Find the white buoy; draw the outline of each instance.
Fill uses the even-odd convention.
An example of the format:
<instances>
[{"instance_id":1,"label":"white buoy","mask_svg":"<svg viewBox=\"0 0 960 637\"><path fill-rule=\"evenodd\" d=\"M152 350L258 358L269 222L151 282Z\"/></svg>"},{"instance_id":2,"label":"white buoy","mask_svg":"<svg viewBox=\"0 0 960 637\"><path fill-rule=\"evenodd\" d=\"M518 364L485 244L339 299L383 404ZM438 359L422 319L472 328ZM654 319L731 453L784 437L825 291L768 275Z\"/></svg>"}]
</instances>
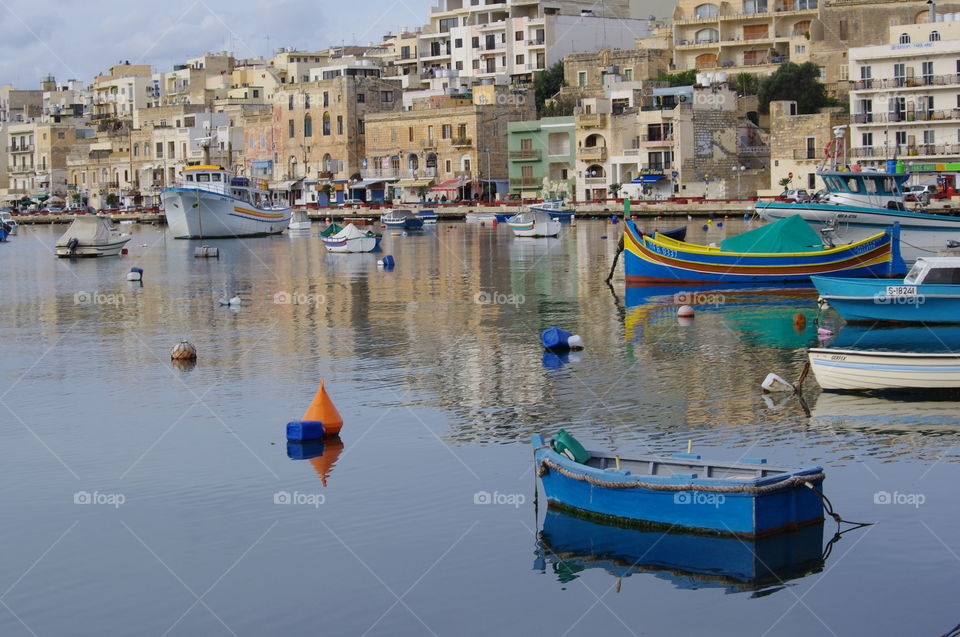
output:
<instances>
[{"instance_id":1,"label":"white buoy","mask_svg":"<svg viewBox=\"0 0 960 637\"><path fill-rule=\"evenodd\" d=\"M677 315L679 317L688 318L692 318L695 314L694 309L688 305L684 305L678 308Z\"/></svg>"},{"instance_id":2,"label":"white buoy","mask_svg":"<svg viewBox=\"0 0 960 637\"><path fill-rule=\"evenodd\" d=\"M573 335L568 338L567 343L571 350L582 350L584 347L582 339L579 335Z\"/></svg>"},{"instance_id":3,"label":"white buoy","mask_svg":"<svg viewBox=\"0 0 960 637\"><path fill-rule=\"evenodd\" d=\"M761 385L764 390L771 393L786 392L793 392L797 389L790 383L774 373L769 373Z\"/></svg>"},{"instance_id":4,"label":"white buoy","mask_svg":"<svg viewBox=\"0 0 960 637\"><path fill-rule=\"evenodd\" d=\"M239 306L241 303L241 298L238 296L236 296L231 298L228 302L230 306Z\"/></svg>"},{"instance_id":5,"label":"white buoy","mask_svg":"<svg viewBox=\"0 0 960 637\"><path fill-rule=\"evenodd\" d=\"M129 271L126 277L128 281L142 281L143 269L135 267Z\"/></svg>"},{"instance_id":6,"label":"white buoy","mask_svg":"<svg viewBox=\"0 0 960 637\"><path fill-rule=\"evenodd\" d=\"M230 302L228 298L224 297L218 300L219 305L223 306L227 306L231 303Z\"/></svg>"}]
</instances>

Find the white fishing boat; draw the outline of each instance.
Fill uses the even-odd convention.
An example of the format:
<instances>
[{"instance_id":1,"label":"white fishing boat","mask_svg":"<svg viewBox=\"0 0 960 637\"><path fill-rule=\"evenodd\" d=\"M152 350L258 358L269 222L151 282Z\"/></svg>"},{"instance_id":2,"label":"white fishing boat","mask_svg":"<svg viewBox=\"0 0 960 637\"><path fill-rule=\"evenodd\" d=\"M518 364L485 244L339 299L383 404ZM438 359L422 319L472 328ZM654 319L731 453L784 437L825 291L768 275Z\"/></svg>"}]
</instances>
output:
<instances>
[{"instance_id":1,"label":"white fishing boat","mask_svg":"<svg viewBox=\"0 0 960 637\"><path fill-rule=\"evenodd\" d=\"M817 172L824 184L827 194L816 201L804 202L761 202L756 204L756 212L764 219L774 221L797 215L823 234L825 241L838 245L853 243L874 235L898 222L900 226L902 257L908 261L946 249L951 241L960 242L960 217L907 209L903 188L910 174L890 171L850 170L840 150L844 148L845 125L834 129L835 138L825 150L824 163Z\"/></svg>"},{"instance_id":2,"label":"white fishing boat","mask_svg":"<svg viewBox=\"0 0 960 637\"><path fill-rule=\"evenodd\" d=\"M811 368L818 382L824 390L843 391L898 390L909 389L932 390L960 389L960 353L940 352L936 353L877 351L825 348L812 348L808 353Z\"/></svg>"},{"instance_id":3,"label":"white fishing boat","mask_svg":"<svg viewBox=\"0 0 960 637\"><path fill-rule=\"evenodd\" d=\"M518 214L508 219L507 224L511 227L516 237L554 237L559 235L562 227L561 222L552 218L548 212L536 210L529 210L529 211Z\"/></svg>"},{"instance_id":4,"label":"white fishing boat","mask_svg":"<svg viewBox=\"0 0 960 637\"><path fill-rule=\"evenodd\" d=\"M7 234L11 236L16 236L18 229L18 223L9 211L0 211L0 224L2 224L8 228Z\"/></svg>"},{"instance_id":5,"label":"white fishing boat","mask_svg":"<svg viewBox=\"0 0 960 637\"><path fill-rule=\"evenodd\" d=\"M329 236L321 236L324 245L329 252L340 253L360 253L373 251L376 247L379 239L373 234L369 232L365 232L356 227L352 222L337 233Z\"/></svg>"},{"instance_id":6,"label":"white fishing boat","mask_svg":"<svg viewBox=\"0 0 960 637\"><path fill-rule=\"evenodd\" d=\"M311 228L311 221L306 210L298 209L293 211L288 227L289 231L309 231Z\"/></svg>"},{"instance_id":7,"label":"white fishing boat","mask_svg":"<svg viewBox=\"0 0 960 637\"><path fill-rule=\"evenodd\" d=\"M81 215L75 217L68 229L57 241L55 245L56 256L64 258L95 257L113 256L119 254L126 243L132 238L130 234L121 233L116 230L111 220L107 217L96 215Z\"/></svg>"},{"instance_id":8,"label":"white fishing boat","mask_svg":"<svg viewBox=\"0 0 960 637\"><path fill-rule=\"evenodd\" d=\"M268 192L255 187L248 179L235 176L220 166L198 165L184 168L178 186L162 191L161 197L167 220L174 237L178 239L252 237L281 233L287 228L291 218L291 208L271 206Z\"/></svg>"}]
</instances>

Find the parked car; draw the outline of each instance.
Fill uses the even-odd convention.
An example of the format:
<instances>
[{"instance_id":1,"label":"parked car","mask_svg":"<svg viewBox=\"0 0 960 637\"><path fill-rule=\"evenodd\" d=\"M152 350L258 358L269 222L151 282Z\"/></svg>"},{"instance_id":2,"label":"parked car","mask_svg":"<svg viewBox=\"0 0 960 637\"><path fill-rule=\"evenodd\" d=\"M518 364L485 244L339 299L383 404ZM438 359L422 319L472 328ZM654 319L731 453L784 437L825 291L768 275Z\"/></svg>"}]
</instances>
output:
<instances>
[{"instance_id":1,"label":"parked car","mask_svg":"<svg viewBox=\"0 0 960 637\"><path fill-rule=\"evenodd\" d=\"M795 203L805 203L810 201L811 197L805 189L793 189L789 190L785 190L781 195L781 198L787 201Z\"/></svg>"},{"instance_id":2,"label":"parked car","mask_svg":"<svg viewBox=\"0 0 960 637\"><path fill-rule=\"evenodd\" d=\"M935 196L937 193L937 188L933 185L928 184L924 185L911 185L904 188L904 196L906 201L918 201L924 198L929 198Z\"/></svg>"}]
</instances>

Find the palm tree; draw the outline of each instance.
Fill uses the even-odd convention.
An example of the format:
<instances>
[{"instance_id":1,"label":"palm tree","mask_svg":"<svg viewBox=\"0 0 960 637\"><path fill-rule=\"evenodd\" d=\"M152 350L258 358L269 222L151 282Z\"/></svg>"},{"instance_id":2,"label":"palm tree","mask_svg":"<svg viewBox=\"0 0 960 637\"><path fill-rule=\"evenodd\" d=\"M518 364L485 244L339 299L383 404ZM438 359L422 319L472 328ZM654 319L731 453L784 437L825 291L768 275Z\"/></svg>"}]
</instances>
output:
<instances>
[{"instance_id":1,"label":"palm tree","mask_svg":"<svg viewBox=\"0 0 960 637\"><path fill-rule=\"evenodd\" d=\"M607 187L612 198L616 199L619 198L620 191L622 190L623 185L619 183L614 183L610 185Z\"/></svg>"},{"instance_id":2,"label":"palm tree","mask_svg":"<svg viewBox=\"0 0 960 637\"><path fill-rule=\"evenodd\" d=\"M327 183L322 185L320 189L320 193L326 196L327 200L327 205L330 205L330 203L334 190L331 184Z\"/></svg>"}]
</instances>

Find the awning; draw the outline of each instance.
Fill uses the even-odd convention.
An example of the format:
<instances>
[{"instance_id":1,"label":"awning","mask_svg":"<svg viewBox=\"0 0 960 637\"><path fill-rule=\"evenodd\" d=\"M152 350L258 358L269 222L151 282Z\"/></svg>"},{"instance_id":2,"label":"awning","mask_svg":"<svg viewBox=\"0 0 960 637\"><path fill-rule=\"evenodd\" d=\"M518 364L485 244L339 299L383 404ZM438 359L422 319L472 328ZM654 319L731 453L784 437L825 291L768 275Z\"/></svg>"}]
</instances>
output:
<instances>
[{"instance_id":1,"label":"awning","mask_svg":"<svg viewBox=\"0 0 960 637\"><path fill-rule=\"evenodd\" d=\"M430 190L434 191L455 191L464 186L468 183L468 180L461 178L445 181L435 186Z\"/></svg>"},{"instance_id":2,"label":"awning","mask_svg":"<svg viewBox=\"0 0 960 637\"><path fill-rule=\"evenodd\" d=\"M377 184L383 183L385 181L382 179L371 179L361 181L349 186L350 189L366 188L372 185Z\"/></svg>"},{"instance_id":3,"label":"awning","mask_svg":"<svg viewBox=\"0 0 960 637\"><path fill-rule=\"evenodd\" d=\"M303 181L302 179L298 179L294 180L287 180L279 182L269 185L269 190L290 190L292 186L299 183Z\"/></svg>"},{"instance_id":4,"label":"awning","mask_svg":"<svg viewBox=\"0 0 960 637\"><path fill-rule=\"evenodd\" d=\"M417 187L430 185L434 180L430 178L425 179L415 179L401 180L395 185L405 188L417 188Z\"/></svg>"},{"instance_id":5,"label":"awning","mask_svg":"<svg viewBox=\"0 0 960 637\"><path fill-rule=\"evenodd\" d=\"M640 177L634 178L631 183L636 184L653 184L664 178L664 175L644 175Z\"/></svg>"}]
</instances>

